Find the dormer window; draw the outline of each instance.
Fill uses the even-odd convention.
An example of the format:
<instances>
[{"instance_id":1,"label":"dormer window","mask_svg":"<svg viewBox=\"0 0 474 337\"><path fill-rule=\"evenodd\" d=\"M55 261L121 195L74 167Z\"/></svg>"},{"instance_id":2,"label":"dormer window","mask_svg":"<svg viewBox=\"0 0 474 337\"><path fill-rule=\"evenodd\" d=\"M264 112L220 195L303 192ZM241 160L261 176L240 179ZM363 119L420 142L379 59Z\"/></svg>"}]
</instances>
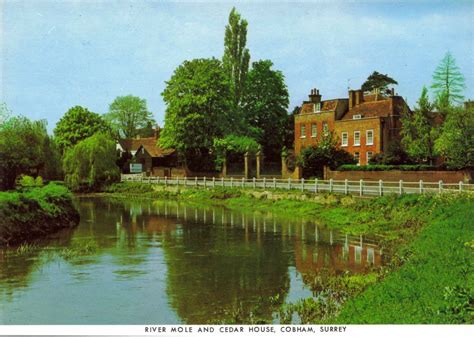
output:
<instances>
[{"instance_id":1,"label":"dormer window","mask_svg":"<svg viewBox=\"0 0 474 337\"><path fill-rule=\"evenodd\" d=\"M355 120L356 119L361 119L362 117L362 115L360 114L356 114L358 115L353 115L353 119Z\"/></svg>"},{"instance_id":2,"label":"dormer window","mask_svg":"<svg viewBox=\"0 0 474 337\"><path fill-rule=\"evenodd\" d=\"M321 110L321 103L314 103L313 108L314 106L314 111L315 113L319 113Z\"/></svg>"}]
</instances>

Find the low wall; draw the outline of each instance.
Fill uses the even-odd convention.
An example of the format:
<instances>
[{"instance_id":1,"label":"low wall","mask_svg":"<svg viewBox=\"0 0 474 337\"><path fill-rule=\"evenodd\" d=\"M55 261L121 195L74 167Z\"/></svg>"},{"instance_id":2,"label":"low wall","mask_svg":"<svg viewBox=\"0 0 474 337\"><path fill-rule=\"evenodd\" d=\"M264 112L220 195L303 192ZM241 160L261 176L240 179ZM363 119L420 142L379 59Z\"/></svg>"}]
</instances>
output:
<instances>
[{"instance_id":1,"label":"low wall","mask_svg":"<svg viewBox=\"0 0 474 337\"><path fill-rule=\"evenodd\" d=\"M371 181L376 181L380 180L387 181L397 181L401 180L409 182L416 182L422 180L426 182L435 182L442 181L445 183L457 183L462 180L465 183L472 183L474 175L472 170L454 171L402 171L398 170L384 171L333 171L327 168L324 171L324 179L327 180L331 179L336 180L359 180L361 179Z\"/></svg>"}]
</instances>

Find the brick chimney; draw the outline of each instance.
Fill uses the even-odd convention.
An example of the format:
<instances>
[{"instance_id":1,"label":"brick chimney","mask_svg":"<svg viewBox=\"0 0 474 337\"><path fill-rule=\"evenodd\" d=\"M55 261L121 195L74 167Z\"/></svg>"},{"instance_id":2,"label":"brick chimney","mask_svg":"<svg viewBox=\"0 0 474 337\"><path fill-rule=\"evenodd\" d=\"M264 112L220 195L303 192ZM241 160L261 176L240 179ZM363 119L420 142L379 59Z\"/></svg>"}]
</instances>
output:
<instances>
[{"instance_id":1,"label":"brick chimney","mask_svg":"<svg viewBox=\"0 0 474 337\"><path fill-rule=\"evenodd\" d=\"M320 103L321 101L321 96L318 89L314 88L315 89L312 89L310 94L309 96L310 102L315 103Z\"/></svg>"},{"instance_id":2,"label":"brick chimney","mask_svg":"<svg viewBox=\"0 0 474 337\"><path fill-rule=\"evenodd\" d=\"M353 108L355 105L355 92L354 90L350 90L348 91L349 103L349 109Z\"/></svg>"},{"instance_id":3,"label":"brick chimney","mask_svg":"<svg viewBox=\"0 0 474 337\"><path fill-rule=\"evenodd\" d=\"M162 129L158 126L160 125L156 125L155 129L154 130L154 137L155 139L159 139L161 130Z\"/></svg>"},{"instance_id":4,"label":"brick chimney","mask_svg":"<svg viewBox=\"0 0 474 337\"><path fill-rule=\"evenodd\" d=\"M360 89L354 91L355 95L355 105L359 105L363 103L364 101L363 95L363 91Z\"/></svg>"}]
</instances>

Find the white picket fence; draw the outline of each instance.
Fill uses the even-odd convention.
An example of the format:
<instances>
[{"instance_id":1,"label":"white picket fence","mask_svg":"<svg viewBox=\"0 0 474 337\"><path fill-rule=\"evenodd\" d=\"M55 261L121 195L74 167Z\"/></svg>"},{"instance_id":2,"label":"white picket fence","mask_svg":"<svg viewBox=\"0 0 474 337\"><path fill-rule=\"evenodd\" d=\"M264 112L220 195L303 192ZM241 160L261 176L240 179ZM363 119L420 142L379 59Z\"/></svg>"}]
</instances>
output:
<instances>
[{"instance_id":1,"label":"white picket fence","mask_svg":"<svg viewBox=\"0 0 474 337\"><path fill-rule=\"evenodd\" d=\"M182 177L183 178L176 177L170 178L164 177L147 177L140 174L132 174L128 175L122 175L121 181L138 182L171 186L196 187L227 187L248 188L268 190L276 189L297 190L304 192L314 192L312 193L325 192L352 194L362 196L380 196L388 194L415 194L432 193L455 192L464 192L462 191L474 192L474 184L466 184L461 181L459 183L425 182L421 180L417 182L406 182L401 180L397 182L383 181L374 181L360 180L356 181L348 180L329 180L313 179L309 180L301 179L297 180L289 178L287 179L260 179L230 178Z\"/></svg>"}]
</instances>

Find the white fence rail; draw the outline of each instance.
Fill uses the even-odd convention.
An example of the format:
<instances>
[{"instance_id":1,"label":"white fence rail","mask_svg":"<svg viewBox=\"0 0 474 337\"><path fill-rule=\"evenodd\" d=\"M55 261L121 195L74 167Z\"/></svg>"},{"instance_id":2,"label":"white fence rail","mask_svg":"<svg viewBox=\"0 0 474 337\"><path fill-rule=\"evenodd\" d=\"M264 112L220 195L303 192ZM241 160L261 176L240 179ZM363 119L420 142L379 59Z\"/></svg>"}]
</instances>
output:
<instances>
[{"instance_id":1,"label":"white fence rail","mask_svg":"<svg viewBox=\"0 0 474 337\"><path fill-rule=\"evenodd\" d=\"M413 194L436 193L469 191L474 193L474 184L466 184L462 182L457 183L429 182L425 182L421 180L417 182L406 182L401 180L397 182L357 180L359 181L345 180L327 180L313 179L309 180L301 179L297 180L293 179L265 179L226 178L186 177L175 177L171 178L165 177L146 177L142 175L122 175L122 181L149 183L152 184L159 184L167 186L200 187L227 187L250 188L269 190L275 189L298 190L304 192L328 192L348 194L363 196L380 196L388 194Z\"/></svg>"}]
</instances>

